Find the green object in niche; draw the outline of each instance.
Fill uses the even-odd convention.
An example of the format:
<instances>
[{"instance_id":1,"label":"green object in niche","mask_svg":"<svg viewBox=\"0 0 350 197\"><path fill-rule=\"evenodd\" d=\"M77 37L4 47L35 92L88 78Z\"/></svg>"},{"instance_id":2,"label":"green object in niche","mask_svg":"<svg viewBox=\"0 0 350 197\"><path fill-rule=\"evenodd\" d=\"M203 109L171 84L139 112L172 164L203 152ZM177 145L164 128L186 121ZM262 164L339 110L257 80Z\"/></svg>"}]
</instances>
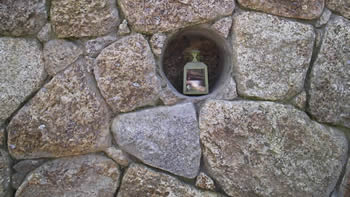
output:
<instances>
[{"instance_id":1,"label":"green object in niche","mask_svg":"<svg viewBox=\"0 0 350 197\"><path fill-rule=\"evenodd\" d=\"M209 93L208 74L208 70L207 65L202 62L199 62L197 58L200 52L199 50L191 50L193 58L192 62L189 62L185 65L184 70L183 90L183 94L188 95L204 95Z\"/></svg>"}]
</instances>

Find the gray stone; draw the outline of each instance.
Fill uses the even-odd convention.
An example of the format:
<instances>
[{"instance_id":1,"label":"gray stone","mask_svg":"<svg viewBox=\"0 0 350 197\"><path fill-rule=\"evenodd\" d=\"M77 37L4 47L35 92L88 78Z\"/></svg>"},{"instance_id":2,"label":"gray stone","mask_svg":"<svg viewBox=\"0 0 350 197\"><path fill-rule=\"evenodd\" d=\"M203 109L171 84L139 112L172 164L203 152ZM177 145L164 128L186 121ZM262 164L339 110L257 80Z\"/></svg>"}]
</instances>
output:
<instances>
[{"instance_id":1,"label":"gray stone","mask_svg":"<svg viewBox=\"0 0 350 197\"><path fill-rule=\"evenodd\" d=\"M292 99L292 101L291 101L294 106L302 110L304 110L306 106L307 99L307 95L305 91L302 92Z\"/></svg>"},{"instance_id":2,"label":"gray stone","mask_svg":"<svg viewBox=\"0 0 350 197\"><path fill-rule=\"evenodd\" d=\"M333 190L340 175L347 156L348 144L345 135L333 128L325 126L311 120L306 113L298 110L291 106L268 102L240 101L233 102L223 101L209 101L201 108L199 121L201 132L200 136L203 147L203 155L204 165L208 173L229 196L240 197L251 196L274 197L314 196L321 197L328 197Z\"/></svg>"},{"instance_id":3,"label":"gray stone","mask_svg":"<svg viewBox=\"0 0 350 197\"><path fill-rule=\"evenodd\" d=\"M215 97L215 99L224 100L232 100L238 97L236 86L236 83L232 77L229 77L225 82L225 83L220 89Z\"/></svg>"},{"instance_id":4,"label":"gray stone","mask_svg":"<svg viewBox=\"0 0 350 197\"><path fill-rule=\"evenodd\" d=\"M324 8L324 0L282 0L284 1L278 0L238 0L239 4L247 8L260 11L267 13L286 17L304 19L316 19L321 15Z\"/></svg>"},{"instance_id":5,"label":"gray stone","mask_svg":"<svg viewBox=\"0 0 350 197\"><path fill-rule=\"evenodd\" d=\"M350 21L342 17L336 17L328 23L321 47L320 51L312 69L310 77L309 101L309 107L308 111L319 121L338 125L342 125L350 128L350 50Z\"/></svg>"},{"instance_id":6,"label":"gray stone","mask_svg":"<svg viewBox=\"0 0 350 197\"><path fill-rule=\"evenodd\" d=\"M0 147L4 146L5 144L5 129L4 128L0 128Z\"/></svg>"},{"instance_id":7,"label":"gray stone","mask_svg":"<svg viewBox=\"0 0 350 197\"><path fill-rule=\"evenodd\" d=\"M172 89L167 85L162 91L160 94L160 98L163 103L168 106L170 105L174 105L184 100L184 98L182 98L178 95L175 92L177 91Z\"/></svg>"},{"instance_id":8,"label":"gray stone","mask_svg":"<svg viewBox=\"0 0 350 197\"><path fill-rule=\"evenodd\" d=\"M38 32L37 37L41 42L47 42L52 39L54 38L53 32L52 31L52 27L50 23L48 23Z\"/></svg>"},{"instance_id":9,"label":"gray stone","mask_svg":"<svg viewBox=\"0 0 350 197\"><path fill-rule=\"evenodd\" d=\"M14 189L18 189L19 187L22 183L28 173L34 170L46 161L42 159L40 160L25 160L18 162L15 166L14 164L13 168L15 171L15 172L12 176L11 180L12 186Z\"/></svg>"},{"instance_id":10,"label":"gray stone","mask_svg":"<svg viewBox=\"0 0 350 197\"><path fill-rule=\"evenodd\" d=\"M11 160L8 154L2 149L0 149L0 197L11 197L12 195L10 180L11 180Z\"/></svg>"},{"instance_id":11,"label":"gray stone","mask_svg":"<svg viewBox=\"0 0 350 197\"><path fill-rule=\"evenodd\" d=\"M242 96L255 97L262 99L273 100L281 100L290 99L298 93L302 91L304 85L304 81L310 63L315 37L313 26L296 22L290 21L274 16L261 13L251 12L242 12L236 14L233 18L234 22L233 29L233 48L235 52L235 61L237 62L234 66L237 84L238 94Z\"/></svg>"},{"instance_id":12,"label":"gray stone","mask_svg":"<svg viewBox=\"0 0 350 197\"><path fill-rule=\"evenodd\" d=\"M195 182L196 187L206 190L210 190L213 191L215 190L215 186L214 182L209 176L202 172L197 176L196 180L196 184Z\"/></svg>"},{"instance_id":13,"label":"gray stone","mask_svg":"<svg viewBox=\"0 0 350 197\"><path fill-rule=\"evenodd\" d=\"M139 107L155 104L159 98L160 86L160 82L156 74L156 67L154 58L148 43L142 35L138 34L134 34L123 38L112 44L103 50L97 58L97 65L94 70L94 73L99 87L103 96L114 112L126 112L131 111Z\"/></svg>"},{"instance_id":14,"label":"gray stone","mask_svg":"<svg viewBox=\"0 0 350 197\"><path fill-rule=\"evenodd\" d=\"M163 49L164 45L165 47L165 42L167 38L166 34L162 33L158 33L154 34L151 38L150 43L153 53L158 57L160 57L162 53Z\"/></svg>"},{"instance_id":15,"label":"gray stone","mask_svg":"<svg viewBox=\"0 0 350 197\"><path fill-rule=\"evenodd\" d=\"M117 197L223 197L223 195L217 193L202 191L194 188L167 174L159 172L138 164L132 164L127 170L122 181L121 187Z\"/></svg>"},{"instance_id":16,"label":"gray stone","mask_svg":"<svg viewBox=\"0 0 350 197\"><path fill-rule=\"evenodd\" d=\"M199 169L201 153L199 141L199 132L195 109L192 103L188 103L169 107L161 107L120 115L113 120L112 131L119 146L123 150L136 157L146 164L169 172L183 177L192 178L196 177Z\"/></svg>"},{"instance_id":17,"label":"gray stone","mask_svg":"<svg viewBox=\"0 0 350 197\"><path fill-rule=\"evenodd\" d=\"M316 35L315 46L316 48L320 48L322 43L322 40L324 35L324 31L321 29L316 29L315 31Z\"/></svg>"},{"instance_id":18,"label":"gray stone","mask_svg":"<svg viewBox=\"0 0 350 197\"><path fill-rule=\"evenodd\" d=\"M78 46L71 42L61 39L57 40L52 40L44 44L44 58L46 71L47 71L49 75L55 75L59 72L63 70L78 59L78 58L82 53L82 51Z\"/></svg>"},{"instance_id":19,"label":"gray stone","mask_svg":"<svg viewBox=\"0 0 350 197\"><path fill-rule=\"evenodd\" d=\"M316 27L320 27L326 24L328 24L326 23L330 20L332 13L332 12L326 8L325 8L321 16L317 21L315 25Z\"/></svg>"},{"instance_id":20,"label":"gray stone","mask_svg":"<svg viewBox=\"0 0 350 197\"><path fill-rule=\"evenodd\" d=\"M117 40L117 36L113 35L115 34L111 34L106 36L96 38L94 39L88 40L85 42L84 43L85 51L86 55L87 55L91 57L96 57L105 47L114 42Z\"/></svg>"},{"instance_id":21,"label":"gray stone","mask_svg":"<svg viewBox=\"0 0 350 197\"><path fill-rule=\"evenodd\" d=\"M54 30L59 38L72 37L78 37L101 36L106 35L116 29L120 21L115 1L111 0L96 0L92 1L82 0L52 0L51 5L50 16L51 20Z\"/></svg>"},{"instance_id":22,"label":"gray stone","mask_svg":"<svg viewBox=\"0 0 350 197\"><path fill-rule=\"evenodd\" d=\"M235 0L212 0L208 1L196 0L186 1L186 3L178 1L174 1L154 0L150 1L138 0L120 0L118 2L129 23L135 31L142 32L142 33L151 34L171 31L189 26L195 24L204 23L219 17L231 15L235 7Z\"/></svg>"},{"instance_id":23,"label":"gray stone","mask_svg":"<svg viewBox=\"0 0 350 197\"><path fill-rule=\"evenodd\" d=\"M349 197L350 195L350 158L347 163L344 175L340 185L338 193L338 197Z\"/></svg>"},{"instance_id":24,"label":"gray stone","mask_svg":"<svg viewBox=\"0 0 350 197\"><path fill-rule=\"evenodd\" d=\"M110 112L102 97L93 83L92 77L83 71L89 62L81 58L69 68L58 74L36 94L34 98L21 109L12 119L7 129L8 133L8 146L11 155L17 159L27 159L45 157L59 157L82 154L93 152L101 151L110 146L111 142L111 137L109 131Z\"/></svg>"},{"instance_id":25,"label":"gray stone","mask_svg":"<svg viewBox=\"0 0 350 197\"><path fill-rule=\"evenodd\" d=\"M99 155L84 155L86 156L71 157L54 160L46 163L35 170L27 176L25 181L19 188L16 193L15 197L41 197L45 196L56 197L63 197L61 196L70 197L113 197L119 185L120 179L120 175L119 166L112 160Z\"/></svg>"},{"instance_id":26,"label":"gray stone","mask_svg":"<svg viewBox=\"0 0 350 197\"><path fill-rule=\"evenodd\" d=\"M35 40L30 39L14 38L2 37L0 40L0 127L9 116L33 93L40 87L46 77L42 53L40 49L40 44Z\"/></svg>"},{"instance_id":27,"label":"gray stone","mask_svg":"<svg viewBox=\"0 0 350 197\"><path fill-rule=\"evenodd\" d=\"M124 21L119 25L118 32L117 34L121 36L123 36L129 34L131 32L128 26L128 24L126 20L122 20Z\"/></svg>"},{"instance_id":28,"label":"gray stone","mask_svg":"<svg viewBox=\"0 0 350 197\"><path fill-rule=\"evenodd\" d=\"M336 12L341 14L343 16L349 19L350 19L350 1L348 0L327 0L326 2L326 6L330 9Z\"/></svg>"},{"instance_id":29,"label":"gray stone","mask_svg":"<svg viewBox=\"0 0 350 197\"><path fill-rule=\"evenodd\" d=\"M18 36L31 35L35 34L45 25L47 18L46 4L46 0L2 0L0 3L0 34L14 36Z\"/></svg>"},{"instance_id":30,"label":"gray stone","mask_svg":"<svg viewBox=\"0 0 350 197\"><path fill-rule=\"evenodd\" d=\"M232 17L227 17L223 18L214 23L211 27L213 29L218 33L225 38L227 38L232 25Z\"/></svg>"},{"instance_id":31,"label":"gray stone","mask_svg":"<svg viewBox=\"0 0 350 197\"><path fill-rule=\"evenodd\" d=\"M115 162L124 167L127 167L129 164L129 159L127 155L121 150L114 147L110 147L105 150L104 151L108 157L109 157L115 161Z\"/></svg>"}]
</instances>

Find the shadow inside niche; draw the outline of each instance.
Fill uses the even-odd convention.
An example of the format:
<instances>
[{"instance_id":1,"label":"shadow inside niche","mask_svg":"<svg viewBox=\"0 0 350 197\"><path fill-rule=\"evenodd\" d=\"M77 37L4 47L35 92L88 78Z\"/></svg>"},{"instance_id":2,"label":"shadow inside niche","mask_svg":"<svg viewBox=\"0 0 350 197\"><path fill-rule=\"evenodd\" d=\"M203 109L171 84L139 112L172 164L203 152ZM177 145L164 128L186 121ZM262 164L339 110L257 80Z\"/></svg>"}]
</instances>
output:
<instances>
[{"instance_id":1,"label":"shadow inside niche","mask_svg":"<svg viewBox=\"0 0 350 197\"><path fill-rule=\"evenodd\" d=\"M207 36L203 34L193 31L185 31L175 36L168 42L164 52L163 59L163 71L165 75L173 86L178 92L182 94L183 90L183 70L186 63L192 61L191 50L196 49L200 51L199 61L204 62L208 67L209 94L213 91L219 80L223 69L223 60L222 62L223 55L220 49L215 42Z\"/></svg>"}]
</instances>

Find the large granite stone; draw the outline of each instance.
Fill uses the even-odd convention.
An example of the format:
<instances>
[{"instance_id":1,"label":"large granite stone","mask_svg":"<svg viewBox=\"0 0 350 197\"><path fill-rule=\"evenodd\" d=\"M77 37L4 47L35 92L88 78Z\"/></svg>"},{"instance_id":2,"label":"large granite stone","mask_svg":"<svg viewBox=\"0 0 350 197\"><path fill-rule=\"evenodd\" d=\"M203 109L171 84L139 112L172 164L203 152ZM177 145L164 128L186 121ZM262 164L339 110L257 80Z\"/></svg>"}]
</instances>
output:
<instances>
[{"instance_id":1,"label":"large granite stone","mask_svg":"<svg viewBox=\"0 0 350 197\"><path fill-rule=\"evenodd\" d=\"M309 102L309 107L308 111L319 121L338 125L342 125L350 128L350 21L342 17L336 17L328 23L321 47L320 51L312 69L310 77Z\"/></svg>"},{"instance_id":2,"label":"large granite stone","mask_svg":"<svg viewBox=\"0 0 350 197\"><path fill-rule=\"evenodd\" d=\"M159 80L156 75L156 67L154 58L148 43L142 35L138 34L134 34L123 38L112 44L103 50L97 58L97 64L94 70L94 73L99 87L103 96L114 112L127 112L143 106L155 104L159 97L159 93L161 89Z\"/></svg>"},{"instance_id":3,"label":"large granite stone","mask_svg":"<svg viewBox=\"0 0 350 197\"><path fill-rule=\"evenodd\" d=\"M336 12L349 19L350 19L350 0L326 0L326 6L330 9Z\"/></svg>"},{"instance_id":4,"label":"large granite stone","mask_svg":"<svg viewBox=\"0 0 350 197\"><path fill-rule=\"evenodd\" d=\"M324 8L324 0L238 0L239 4L247 8L264 12L272 14L286 17L302 19L316 19L321 15Z\"/></svg>"},{"instance_id":5,"label":"large granite stone","mask_svg":"<svg viewBox=\"0 0 350 197\"><path fill-rule=\"evenodd\" d=\"M129 23L132 27L136 31L148 34L171 31L189 26L195 24L204 23L222 16L231 15L235 7L235 3L234 0L209 0L211 1L193 0L185 1L175 0L171 1L167 0L154 0L150 1L138 0L120 0L118 2Z\"/></svg>"},{"instance_id":6,"label":"large granite stone","mask_svg":"<svg viewBox=\"0 0 350 197\"><path fill-rule=\"evenodd\" d=\"M45 42L43 54L44 52L45 68L49 75L54 75L63 70L71 64L78 59L78 58L82 53L82 51L78 46L71 42L61 39L59 40L52 40L46 43Z\"/></svg>"},{"instance_id":7,"label":"large granite stone","mask_svg":"<svg viewBox=\"0 0 350 197\"><path fill-rule=\"evenodd\" d=\"M215 22L211 27L213 29L220 35L225 38L227 38L231 29L232 25L232 17L225 17Z\"/></svg>"},{"instance_id":8,"label":"large granite stone","mask_svg":"<svg viewBox=\"0 0 350 197\"><path fill-rule=\"evenodd\" d=\"M204 165L208 173L227 194L233 197L257 196L266 197L285 197L306 196L329 197L335 186L340 175L347 156L348 144L346 139L341 132L313 121L303 112L289 105L285 105L269 102L239 101L235 102L221 101L207 101L200 112L199 122L201 131L200 137L203 148L203 155Z\"/></svg>"},{"instance_id":9,"label":"large granite stone","mask_svg":"<svg viewBox=\"0 0 350 197\"><path fill-rule=\"evenodd\" d=\"M121 149L136 157L145 163L152 166L172 173L181 176L189 178L194 178L198 172L200 163L201 151L199 140L199 132L195 109L192 103L188 103L169 107L161 107L120 115L113 120L112 130L116 140Z\"/></svg>"},{"instance_id":10,"label":"large granite stone","mask_svg":"<svg viewBox=\"0 0 350 197\"><path fill-rule=\"evenodd\" d=\"M54 160L46 163L35 170L27 176L24 182L17 191L15 197L43 197L45 196L56 197L114 197L116 191L119 185L120 179L120 174L119 166L112 160L100 155L84 155L86 156L71 157Z\"/></svg>"},{"instance_id":11,"label":"large granite stone","mask_svg":"<svg viewBox=\"0 0 350 197\"><path fill-rule=\"evenodd\" d=\"M91 57L95 57L107 46L114 42L118 39L116 35L112 33L112 34L107 35L102 37L100 37L93 39L88 40L84 42L85 54Z\"/></svg>"},{"instance_id":12,"label":"large granite stone","mask_svg":"<svg viewBox=\"0 0 350 197\"><path fill-rule=\"evenodd\" d=\"M10 197L12 196L11 185L11 160L8 154L2 149L0 149L0 197Z\"/></svg>"},{"instance_id":13,"label":"large granite stone","mask_svg":"<svg viewBox=\"0 0 350 197\"><path fill-rule=\"evenodd\" d=\"M118 13L118 9L116 7L116 2L112 0L96 0L92 1L86 0L52 0L51 5L50 16L53 28L59 38L70 37L78 37L101 36L107 34L114 30L116 28L120 21Z\"/></svg>"},{"instance_id":14,"label":"large granite stone","mask_svg":"<svg viewBox=\"0 0 350 197\"><path fill-rule=\"evenodd\" d=\"M92 152L100 151L110 146L111 140L109 130L110 113L107 106L98 92L97 88L94 86L92 78L82 70L89 66L84 59L80 59L69 68L63 72L58 74L36 94L34 98L19 111L12 119L8 127L8 143L10 154L17 159L26 159L44 157L58 157L81 154Z\"/></svg>"},{"instance_id":15,"label":"large granite stone","mask_svg":"<svg viewBox=\"0 0 350 197\"><path fill-rule=\"evenodd\" d=\"M31 35L35 34L45 25L47 18L46 4L46 0L0 0L0 35L20 36Z\"/></svg>"},{"instance_id":16,"label":"large granite stone","mask_svg":"<svg viewBox=\"0 0 350 197\"><path fill-rule=\"evenodd\" d=\"M312 26L292 21L288 21L279 17L261 13L251 12L239 12L233 18L233 49L235 52L235 59L236 63L234 66L238 92L240 96L256 97L261 99L274 100L281 100L290 99L298 93L302 91L304 85L304 81L310 62L315 38L315 34Z\"/></svg>"},{"instance_id":17,"label":"large granite stone","mask_svg":"<svg viewBox=\"0 0 350 197\"><path fill-rule=\"evenodd\" d=\"M156 171L142 165L136 164L132 164L127 170L123 178L121 186L117 197L223 197L223 195L217 193L209 192L202 191L194 188L167 174Z\"/></svg>"},{"instance_id":18,"label":"large granite stone","mask_svg":"<svg viewBox=\"0 0 350 197\"><path fill-rule=\"evenodd\" d=\"M46 77L46 73L44 69L43 55L40 49L40 45L36 40L19 38L14 38L2 37L0 40L0 127L4 122L28 97L40 87Z\"/></svg>"}]
</instances>

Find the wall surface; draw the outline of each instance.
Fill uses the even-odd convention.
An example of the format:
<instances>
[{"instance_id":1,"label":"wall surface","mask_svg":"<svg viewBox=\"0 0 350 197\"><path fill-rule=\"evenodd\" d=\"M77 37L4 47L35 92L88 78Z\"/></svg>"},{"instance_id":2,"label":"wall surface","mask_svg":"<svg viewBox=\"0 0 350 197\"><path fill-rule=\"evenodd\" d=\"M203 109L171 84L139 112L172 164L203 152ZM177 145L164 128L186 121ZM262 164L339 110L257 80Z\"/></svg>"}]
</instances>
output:
<instances>
[{"instance_id":1,"label":"wall surface","mask_svg":"<svg viewBox=\"0 0 350 197\"><path fill-rule=\"evenodd\" d=\"M236 197L260 196L265 197L350 196L350 165L348 161L348 137L350 133L350 0L305 0L289 1L267 0L95 0L1 0L0 5L0 197L56 197L60 196L109 197L203 197L229 196ZM209 95L196 97L186 96L177 91L167 77L173 68L163 66L164 58L182 58L192 48L210 46L195 40L198 34L214 42L220 50L220 76ZM190 43L181 43L185 51L175 52L171 41L188 32L193 32ZM216 71L207 60L210 56L204 58L210 69ZM166 51L172 51L173 55L164 55Z\"/></svg>"}]
</instances>

